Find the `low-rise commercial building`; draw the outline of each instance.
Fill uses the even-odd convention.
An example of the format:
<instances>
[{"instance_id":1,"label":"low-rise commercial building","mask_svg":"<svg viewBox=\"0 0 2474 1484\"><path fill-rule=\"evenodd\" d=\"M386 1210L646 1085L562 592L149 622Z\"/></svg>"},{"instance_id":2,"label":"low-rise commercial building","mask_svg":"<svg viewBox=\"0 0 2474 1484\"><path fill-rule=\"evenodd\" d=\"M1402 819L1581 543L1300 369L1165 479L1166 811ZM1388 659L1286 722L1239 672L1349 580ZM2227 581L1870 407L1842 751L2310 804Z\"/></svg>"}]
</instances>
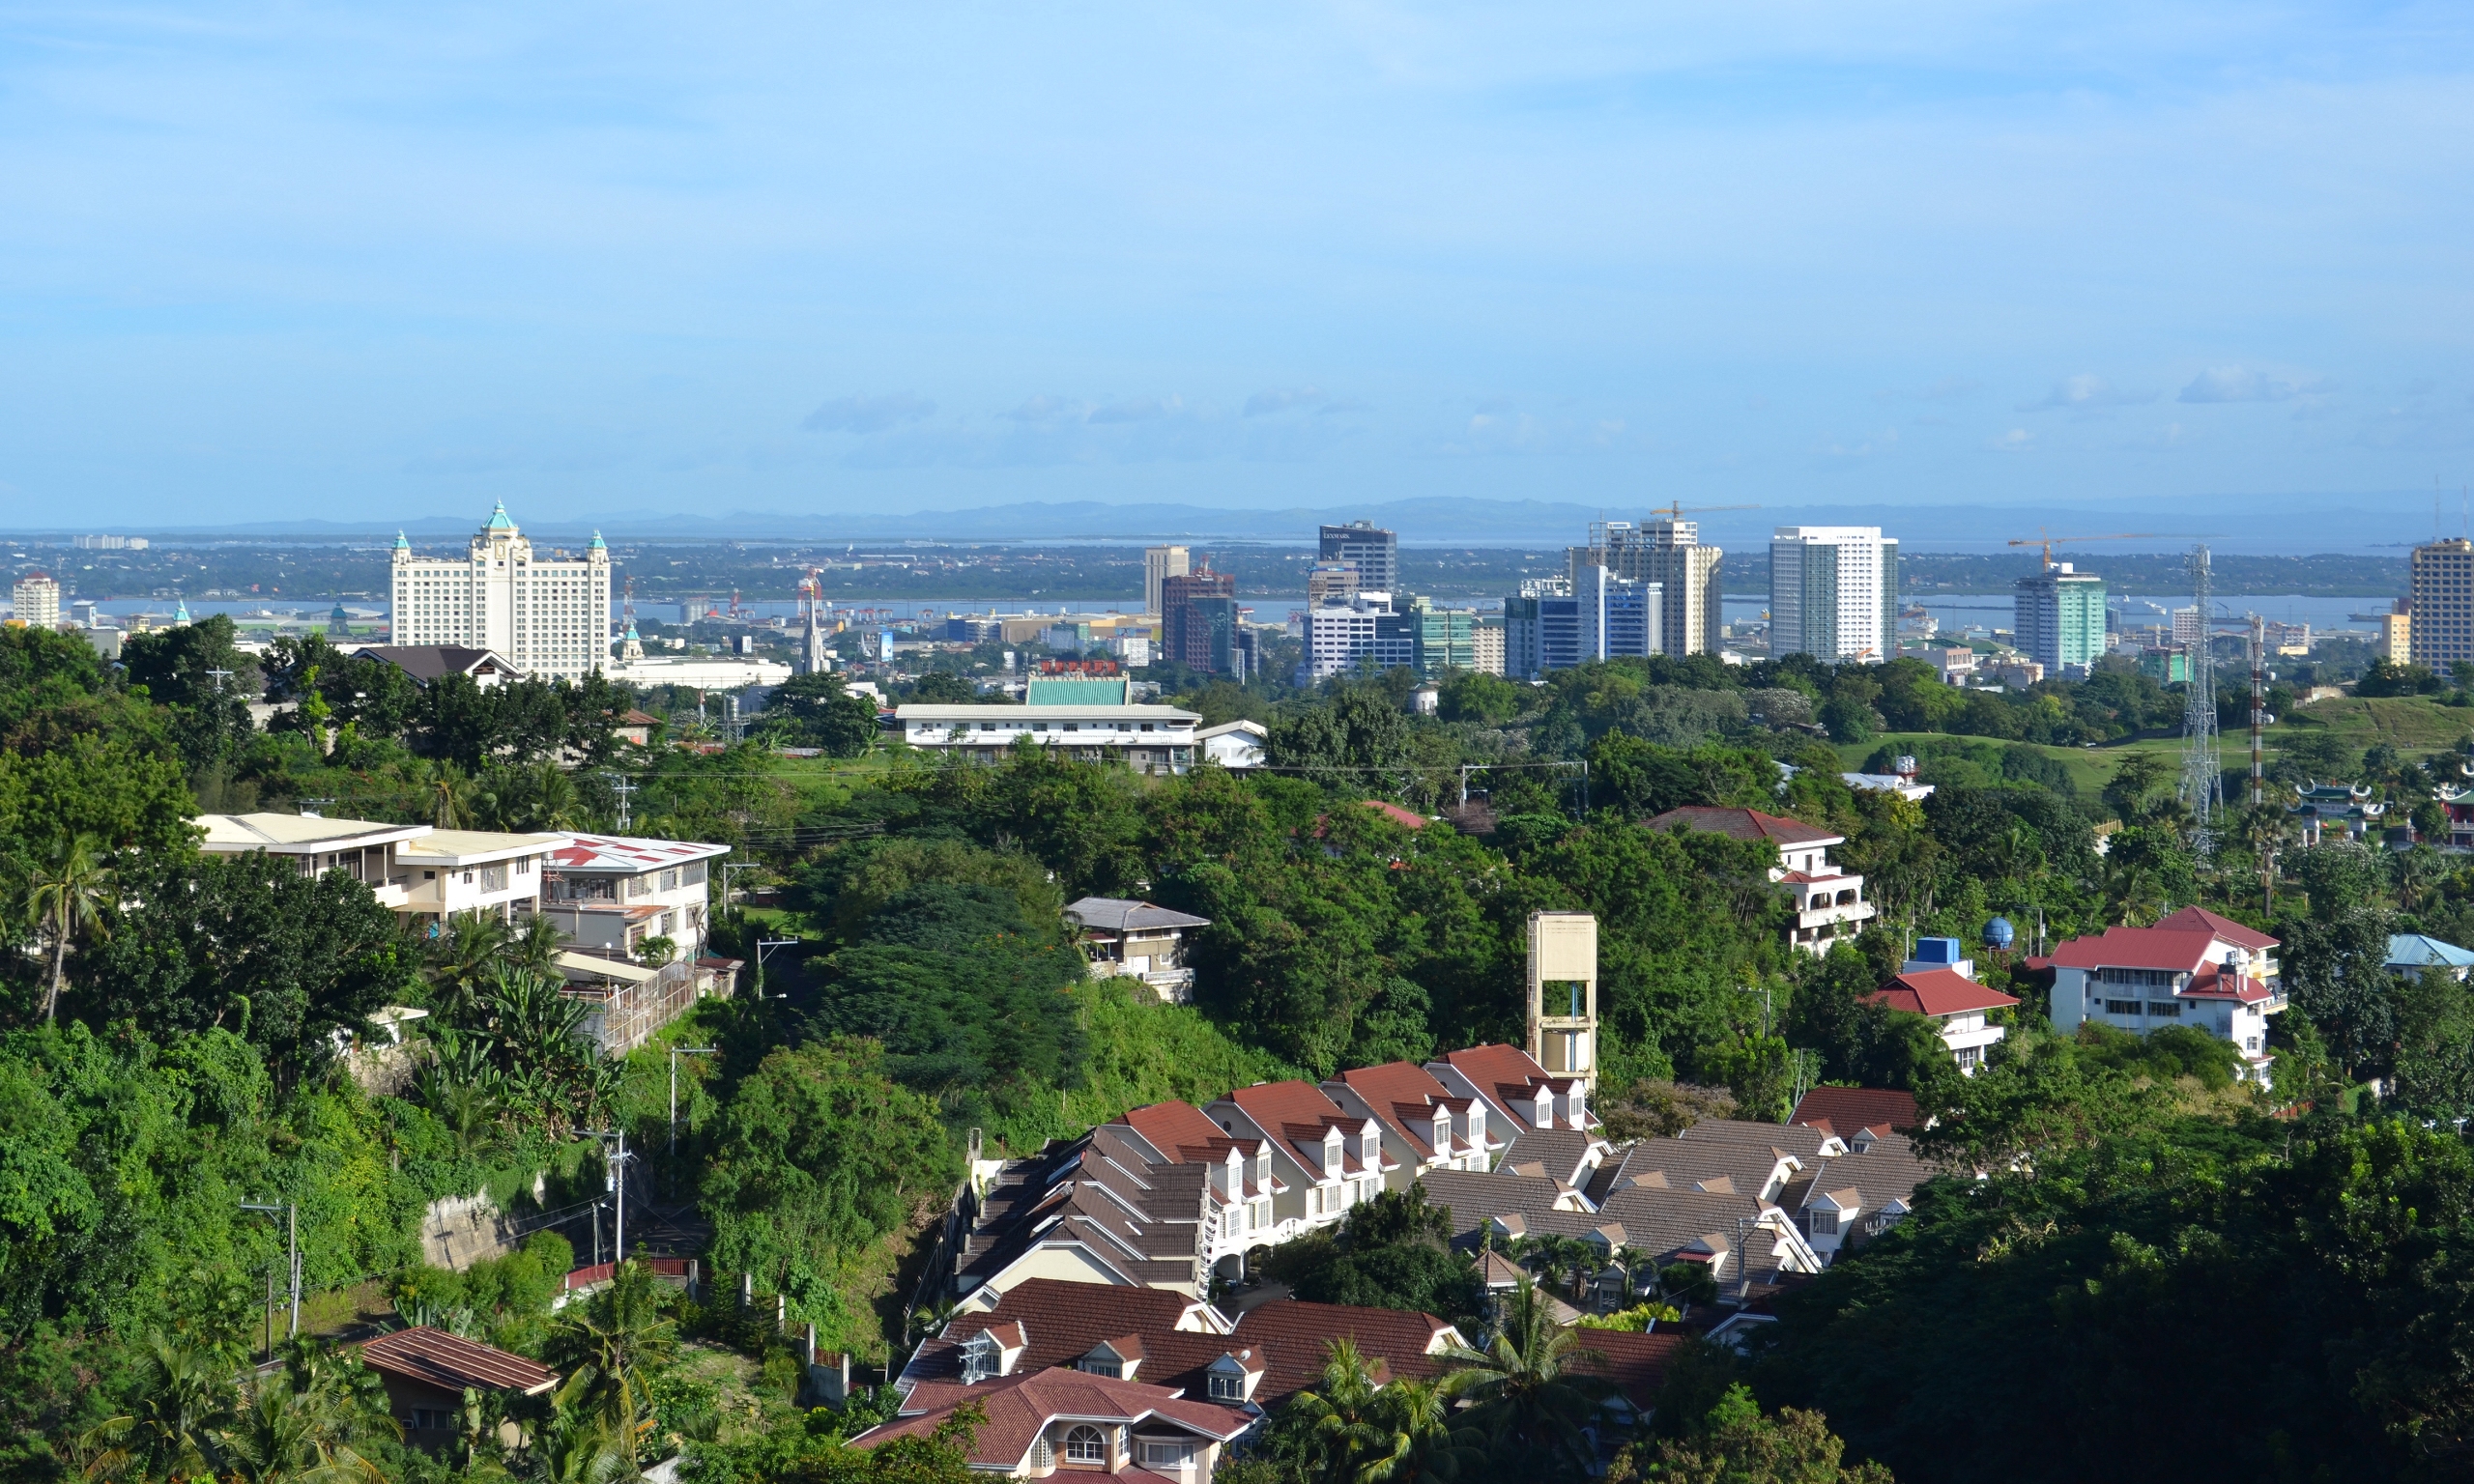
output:
<instances>
[{"instance_id":1,"label":"low-rise commercial building","mask_svg":"<svg viewBox=\"0 0 2474 1484\"><path fill-rule=\"evenodd\" d=\"M1076 759L1121 761L1140 773L1184 774L1195 763L1198 713L1165 705L1048 705L993 706L906 704L896 708L896 721L906 744L925 751L956 755L992 765L1019 742L1058 751Z\"/></svg>"}]
</instances>

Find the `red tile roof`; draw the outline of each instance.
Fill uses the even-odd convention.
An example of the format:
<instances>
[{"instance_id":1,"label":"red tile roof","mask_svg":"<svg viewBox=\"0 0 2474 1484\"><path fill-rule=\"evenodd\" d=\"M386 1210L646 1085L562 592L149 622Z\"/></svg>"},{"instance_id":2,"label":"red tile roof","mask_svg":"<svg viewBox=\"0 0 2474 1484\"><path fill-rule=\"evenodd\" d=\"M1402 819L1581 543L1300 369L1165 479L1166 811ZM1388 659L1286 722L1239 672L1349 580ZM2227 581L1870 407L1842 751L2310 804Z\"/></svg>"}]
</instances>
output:
<instances>
[{"instance_id":1,"label":"red tile roof","mask_svg":"<svg viewBox=\"0 0 2474 1484\"><path fill-rule=\"evenodd\" d=\"M2272 950L2279 946L2279 940L2225 917L2196 906L2190 906L2166 916L2152 926L2162 928L2181 930L2206 930L2225 941L2249 950L2258 951Z\"/></svg>"},{"instance_id":2,"label":"red tile roof","mask_svg":"<svg viewBox=\"0 0 2474 1484\"><path fill-rule=\"evenodd\" d=\"M1180 1399L1173 1388L1098 1376L1062 1368L1050 1368L964 1385L957 1382L923 1382L909 1392L897 1418L851 1439L851 1446L869 1449L899 1437L928 1435L964 1404L977 1402L988 1417L975 1436L970 1461L975 1466L1010 1470L1023 1465L1045 1429L1059 1418L1103 1419L1132 1424L1157 1420L1171 1422L1224 1443L1246 1430L1255 1419L1240 1408Z\"/></svg>"},{"instance_id":3,"label":"red tile roof","mask_svg":"<svg viewBox=\"0 0 2474 1484\"><path fill-rule=\"evenodd\" d=\"M1649 828L1663 830L1678 826L1725 834L1742 841L1764 841L1782 845L1834 842L1845 838L1838 833L1750 809L1688 806L1665 812L1648 821Z\"/></svg>"},{"instance_id":4,"label":"red tile roof","mask_svg":"<svg viewBox=\"0 0 2474 1484\"><path fill-rule=\"evenodd\" d=\"M1864 999L1934 1017L2019 1005L2018 999L1980 984L1947 967L1904 972Z\"/></svg>"},{"instance_id":5,"label":"red tile roof","mask_svg":"<svg viewBox=\"0 0 2474 1484\"><path fill-rule=\"evenodd\" d=\"M1914 1127L1921 1121L1913 1094L1898 1090L1823 1086L1811 1089L1797 1104L1789 1123L1826 1128L1844 1139L1863 1128L1888 1127L1896 1130Z\"/></svg>"},{"instance_id":6,"label":"red tile roof","mask_svg":"<svg viewBox=\"0 0 2474 1484\"><path fill-rule=\"evenodd\" d=\"M1424 1157L1451 1157L1454 1151L1470 1148L1464 1141L1453 1140L1453 1148L1438 1151L1433 1146L1434 1106L1463 1101L1420 1066L1403 1061L1341 1072L1338 1079L1366 1102L1375 1115Z\"/></svg>"},{"instance_id":7,"label":"red tile roof","mask_svg":"<svg viewBox=\"0 0 2474 1484\"><path fill-rule=\"evenodd\" d=\"M1185 1162L1180 1151L1207 1151L1229 1136L1196 1107L1185 1101L1168 1101L1131 1109L1114 1121L1130 1127L1168 1162Z\"/></svg>"},{"instance_id":8,"label":"red tile roof","mask_svg":"<svg viewBox=\"0 0 2474 1484\"><path fill-rule=\"evenodd\" d=\"M429 1384L455 1394L469 1388L534 1396L553 1388L561 1379L559 1373L518 1355L460 1338L445 1330L422 1325L377 1337L360 1346L360 1359L373 1370Z\"/></svg>"},{"instance_id":9,"label":"red tile roof","mask_svg":"<svg viewBox=\"0 0 2474 1484\"><path fill-rule=\"evenodd\" d=\"M2113 927L2098 936L2074 938L2058 945L2052 958L2056 965L2069 968L2130 967L2180 972L2196 972L2209 962L2208 955L2216 935L2209 929Z\"/></svg>"},{"instance_id":10,"label":"red tile roof","mask_svg":"<svg viewBox=\"0 0 2474 1484\"><path fill-rule=\"evenodd\" d=\"M1579 1373L1603 1377L1613 1382L1635 1408L1646 1410L1654 1405L1676 1355L1690 1342L1685 1334L1673 1331L1636 1332L1581 1328L1574 1330L1575 1350L1597 1352L1602 1359L1572 1361L1568 1368Z\"/></svg>"},{"instance_id":11,"label":"red tile roof","mask_svg":"<svg viewBox=\"0 0 2474 1484\"><path fill-rule=\"evenodd\" d=\"M2195 973L2189 987L2179 992L2179 997L2233 999L2247 1004L2271 998L2272 992L2261 980L2243 974L2227 975L2217 966Z\"/></svg>"},{"instance_id":12,"label":"red tile roof","mask_svg":"<svg viewBox=\"0 0 2474 1484\"><path fill-rule=\"evenodd\" d=\"M1422 830L1429 823L1427 818L1402 807L1380 800L1363 800L1361 806L1377 812L1395 823L1411 830Z\"/></svg>"}]
</instances>

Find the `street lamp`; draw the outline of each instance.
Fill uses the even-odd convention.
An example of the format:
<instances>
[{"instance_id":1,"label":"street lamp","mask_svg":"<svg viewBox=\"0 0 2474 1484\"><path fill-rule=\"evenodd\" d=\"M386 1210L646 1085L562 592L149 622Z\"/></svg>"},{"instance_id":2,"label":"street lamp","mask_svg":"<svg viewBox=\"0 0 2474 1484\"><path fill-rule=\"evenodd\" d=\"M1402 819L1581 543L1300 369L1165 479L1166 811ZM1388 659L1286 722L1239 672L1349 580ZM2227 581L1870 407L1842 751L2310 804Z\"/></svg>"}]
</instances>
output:
<instances>
[{"instance_id":1,"label":"street lamp","mask_svg":"<svg viewBox=\"0 0 2474 1484\"><path fill-rule=\"evenodd\" d=\"M759 940L757 944L757 998L762 999L764 986L763 966L764 957L769 950L797 944L802 940L794 938L779 940Z\"/></svg>"},{"instance_id":2,"label":"street lamp","mask_svg":"<svg viewBox=\"0 0 2474 1484\"><path fill-rule=\"evenodd\" d=\"M291 1203L262 1203L241 1202L240 1210L269 1214L271 1218L277 1213L283 1213L288 1251L290 1316L288 1337L299 1333L302 1273L297 1238L297 1207Z\"/></svg>"}]
</instances>

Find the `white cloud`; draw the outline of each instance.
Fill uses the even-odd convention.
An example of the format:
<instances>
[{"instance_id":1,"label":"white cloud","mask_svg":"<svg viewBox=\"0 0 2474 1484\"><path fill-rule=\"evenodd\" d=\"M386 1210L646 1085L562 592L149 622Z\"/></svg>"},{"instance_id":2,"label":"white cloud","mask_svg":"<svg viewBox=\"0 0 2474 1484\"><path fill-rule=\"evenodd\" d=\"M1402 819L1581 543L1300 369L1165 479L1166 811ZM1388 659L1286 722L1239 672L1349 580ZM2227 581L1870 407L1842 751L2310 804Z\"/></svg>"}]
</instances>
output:
<instances>
[{"instance_id":1,"label":"white cloud","mask_svg":"<svg viewBox=\"0 0 2474 1484\"><path fill-rule=\"evenodd\" d=\"M2279 401L2333 390L2332 385L2316 379L2299 379L2284 374L2239 365L2203 370L2180 392L2178 401L2197 404Z\"/></svg>"},{"instance_id":2,"label":"white cloud","mask_svg":"<svg viewBox=\"0 0 2474 1484\"><path fill-rule=\"evenodd\" d=\"M1330 399L1318 388L1309 386L1296 389L1275 389L1260 391L1251 396L1244 406L1243 415L1252 417L1273 414L1302 408L1320 408Z\"/></svg>"},{"instance_id":3,"label":"white cloud","mask_svg":"<svg viewBox=\"0 0 2474 1484\"><path fill-rule=\"evenodd\" d=\"M2157 393L2116 388L2101 376L2085 373L2064 378L2056 384L2042 400L2018 405L2017 412L2052 410L2090 411L2149 403L2157 400Z\"/></svg>"},{"instance_id":4,"label":"white cloud","mask_svg":"<svg viewBox=\"0 0 2474 1484\"><path fill-rule=\"evenodd\" d=\"M2031 448L2034 442L2033 434L2023 428L2013 428L1989 440L1986 446L1996 451L2014 452L2025 452Z\"/></svg>"}]
</instances>

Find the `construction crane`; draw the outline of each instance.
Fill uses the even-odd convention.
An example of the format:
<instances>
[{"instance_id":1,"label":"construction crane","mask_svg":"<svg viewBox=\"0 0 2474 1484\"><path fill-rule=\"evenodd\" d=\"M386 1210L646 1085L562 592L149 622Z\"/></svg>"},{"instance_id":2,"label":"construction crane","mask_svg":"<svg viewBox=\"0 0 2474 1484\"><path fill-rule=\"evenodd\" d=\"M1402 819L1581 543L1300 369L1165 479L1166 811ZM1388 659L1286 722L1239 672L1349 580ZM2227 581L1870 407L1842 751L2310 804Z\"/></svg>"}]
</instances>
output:
<instances>
[{"instance_id":1,"label":"construction crane","mask_svg":"<svg viewBox=\"0 0 2474 1484\"><path fill-rule=\"evenodd\" d=\"M2053 565L2052 553L2056 545L2073 542L2130 539L2163 539L2154 533L2118 533L2051 537L2046 528L2040 528L2039 537L2011 539L2007 544L2012 547L2039 546L2042 550L2043 557L2040 570L2050 569Z\"/></svg>"},{"instance_id":2,"label":"construction crane","mask_svg":"<svg viewBox=\"0 0 2474 1484\"><path fill-rule=\"evenodd\" d=\"M1735 504L1712 506L1685 507L1677 502L1666 506L1650 507L1650 515L1662 516L1671 521L1678 520L1683 513L1702 513L1717 511L1760 509L1760 504Z\"/></svg>"}]
</instances>

